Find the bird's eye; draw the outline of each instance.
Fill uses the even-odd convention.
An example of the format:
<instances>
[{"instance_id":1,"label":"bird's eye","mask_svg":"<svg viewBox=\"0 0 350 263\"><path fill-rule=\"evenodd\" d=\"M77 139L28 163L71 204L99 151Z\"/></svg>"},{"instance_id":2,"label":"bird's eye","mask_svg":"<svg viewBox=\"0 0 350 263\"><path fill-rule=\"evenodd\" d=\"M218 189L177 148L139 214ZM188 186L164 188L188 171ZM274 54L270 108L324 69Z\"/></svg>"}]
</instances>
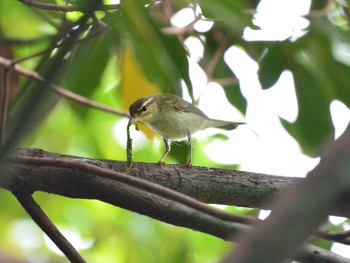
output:
<instances>
[{"instance_id":1,"label":"bird's eye","mask_svg":"<svg viewBox=\"0 0 350 263\"><path fill-rule=\"evenodd\" d=\"M143 112L147 111L147 107L145 106L141 107L137 112L140 116Z\"/></svg>"}]
</instances>

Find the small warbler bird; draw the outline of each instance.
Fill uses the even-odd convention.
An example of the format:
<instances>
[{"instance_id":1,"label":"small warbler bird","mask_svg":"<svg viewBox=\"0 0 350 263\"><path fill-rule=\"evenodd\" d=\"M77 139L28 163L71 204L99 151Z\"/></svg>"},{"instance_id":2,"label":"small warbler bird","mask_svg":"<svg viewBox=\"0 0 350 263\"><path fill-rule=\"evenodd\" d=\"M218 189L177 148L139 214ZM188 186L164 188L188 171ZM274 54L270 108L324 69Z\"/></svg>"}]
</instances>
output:
<instances>
[{"instance_id":1,"label":"small warbler bird","mask_svg":"<svg viewBox=\"0 0 350 263\"><path fill-rule=\"evenodd\" d=\"M130 123L134 124L139 121L145 124L157 133L163 138L165 146L165 151L158 163L161 165L164 164L163 160L170 151L171 147L171 141L187 138L189 146L189 159L187 166L192 167L192 134L200 130L212 127L227 130L233 130L239 125L245 123L239 122L233 122L211 119L204 114L198 107L184 100L179 96L168 94L157 94L150 96L141 98L137 100L129 107L130 119Z\"/></svg>"}]
</instances>

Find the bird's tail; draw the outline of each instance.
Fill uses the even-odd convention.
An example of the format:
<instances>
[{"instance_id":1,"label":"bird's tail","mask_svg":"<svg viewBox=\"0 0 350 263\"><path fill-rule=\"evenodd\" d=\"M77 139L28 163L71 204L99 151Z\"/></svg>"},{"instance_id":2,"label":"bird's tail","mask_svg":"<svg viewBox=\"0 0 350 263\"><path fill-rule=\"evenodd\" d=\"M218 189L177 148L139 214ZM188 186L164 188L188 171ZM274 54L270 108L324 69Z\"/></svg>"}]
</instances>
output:
<instances>
[{"instance_id":1,"label":"bird's tail","mask_svg":"<svg viewBox=\"0 0 350 263\"><path fill-rule=\"evenodd\" d=\"M232 130L238 127L238 125L246 124L243 122L236 122L224 121L220 120L210 119L208 123L207 128L211 127L216 128L222 129L225 130Z\"/></svg>"}]
</instances>

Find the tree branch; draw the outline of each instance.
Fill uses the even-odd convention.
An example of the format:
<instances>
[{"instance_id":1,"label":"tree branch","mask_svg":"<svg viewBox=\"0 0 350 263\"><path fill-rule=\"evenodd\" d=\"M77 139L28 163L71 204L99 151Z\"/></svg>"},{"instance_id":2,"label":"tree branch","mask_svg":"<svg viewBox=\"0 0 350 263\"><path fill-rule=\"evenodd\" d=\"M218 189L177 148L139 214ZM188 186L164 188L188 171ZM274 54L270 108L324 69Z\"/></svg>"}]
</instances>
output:
<instances>
[{"instance_id":1,"label":"tree branch","mask_svg":"<svg viewBox=\"0 0 350 263\"><path fill-rule=\"evenodd\" d=\"M42 230L57 246L71 262L83 263L86 262L81 256L69 242L61 233L51 221L40 207L35 201L31 195L25 191L22 190L24 189L17 184L16 190L13 190L13 193L19 202L26 211L35 222Z\"/></svg>"},{"instance_id":2,"label":"tree branch","mask_svg":"<svg viewBox=\"0 0 350 263\"><path fill-rule=\"evenodd\" d=\"M83 10L77 6L69 5L60 5L45 3L38 2L30 0L18 0L25 5L33 7L39 9L51 11L74 12L72 11L85 11ZM112 4L110 5L105 5L97 6L95 10L96 11L105 11L118 9L120 6L120 4Z\"/></svg>"},{"instance_id":3,"label":"tree branch","mask_svg":"<svg viewBox=\"0 0 350 263\"><path fill-rule=\"evenodd\" d=\"M68 169L64 167L56 167L45 165L38 166L38 162L32 164L28 163L14 163L3 168L4 173L0 180L0 187L11 190L20 184L30 191L42 191L70 197L96 199L149 216L158 220L203 232L227 240L235 241L237 237L248 231L251 228L240 223L227 222L189 207L185 205L127 185L119 182L108 176L97 176L92 169L90 172L77 169ZM177 165L171 165L160 167L155 164L136 163L131 173L145 179L150 179L174 189L189 193L199 192L205 194L207 188L202 188L203 182L200 178L204 176L207 186L213 185L214 187L206 198L210 201L210 195L213 196L212 200L220 200L214 195L220 181L222 185L234 184L235 178L241 185L241 191L244 196L243 187L251 193L258 192L259 182L256 174L218 169L210 169L203 167L195 167L191 169ZM30 157L43 158L66 159L91 165L107 170L126 171L126 163L122 162L84 158L55 154L33 149L17 150L14 156L18 158ZM294 257L302 259L306 262L325 262L322 258L332 259L327 262L346 262L344 259L330 252L310 245L305 247ZM294 178L283 182L282 178L265 175L260 175L265 182L260 185L265 188L269 177L270 184L276 178L280 186L288 182L284 187L294 184L293 180L299 181L304 179ZM234 187L229 195L226 199L229 200L234 194ZM275 195L280 191L286 191L279 189L274 189ZM315 256L320 259L316 261L311 261ZM252 203L252 199L248 198L248 203Z\"/></svg>"},{"instance_id":4,"label":"tree branch","mask_svg":"<svg viewBox=\"0 0 350 263\"><path fill-rule=\"evenodd\" d=\"M8 69L4 68L0 74L0 82L1 80L0 87L0 145L2 145L4 136L6 119L7 115L7 107L9 102L8 87L8 73L9 73Z\"/></svg>"},{"instance_id":5,"label":"tree branch","mask_svg":"<svg viewBox=\"0 0 350 263\"><path fill-rule=\"evenodd\" d=\"M89 99L78 94L72 92L59 86L50 83L49 85L51 89L59 95L84 105L98 109L118 115L129 117L128 113L122 111L116 110L112 108L96 102ZM17 64L13 65L12 61L3 57L0 57L0 65L7 69L13 70L17 73L21 75L25 76L31 79L44 83L46 83L46 81L38 72L24 68Z\"/></svg>"},{"instance_id":6,"label":"tree branch","mask_svg":"<svg viewBox=\"0 0 350 263\"><path fill-rule=\"evenodd\" d=\"M40 51L29 55L24 57L19 58L15 60L12 60L11 63L13 65L18 64L21 62L46 54L48 54L55 49L59 48L65 45L70 41L67 40L62 40L64 41L55 44L44 49ZM83 38L77 39L73 45L78 44L95 37L101 34L105 29L105 28L99 21L101 20L96 20L96 24L98 24L100 28L101 29ZM13 67L14 66L10 67L13 68Z\"/></svg>"},{"instance_id":7,"label":"tree branch","mask_svg":"<svg viewBox=\"0 0 350 263\"><path fill-rule=\"evenodd\" d=\"M134 177L141 178L164 186L190 196L205 203L231 205L254 208L270 209L268 201L286 193L288 188L305 180L304 178L278 176L231 170L214 168L200 167L195 167L189 169L181 165L172 165L160 166L150 163L142 163L136 162L128 173ZM27 180L32 190L59 194L75 198L91 198L92 193L88 190L96 183L96 178L89 176L83 177L82 174L73 169L69 169L60 167L40 167L40 169L34 168L35 162L32 165L14 164L13 169L20 169L19 171L25 172L25 177L23 178L12 170L8 171L12 174L12 179L8 177L4 177L0 178L0 187L9 189L11 180L18 178ZM26 157L33 157L57 159L63 158L75 162L80 162L94 165L103 169L117 171L123 173L128 170L126 162L107 160L103 160L56 154L37 149L18 149L13 156L17 158ZM349 200L345 198L338 203L338 207L333 210L330 214L340 216L349 217L350 213L350 209L347 204ZM87 185L92 184L86 189L77 189L68 180L75 181L79 179L83 180ZM108 192L109 188L103 190ZM39 174L40 170L44 174Z\"/></svg>"},{"instance_id":8,"label":"tree branch","mask_svg":"<svg viewBox=\"0 0 350 263\"><path fill-rule=\"evenodd\" d=\"M256 258L264 258L260 262L272 263L273 262L281 262L290 256L310 235L314 234L319 225L325 220L330 211L349 198L350 188L350 123L345 131L327 150L323 155L320 162L308 175L304 181L293 186L287 194L276 200L272 207L272 213L265 221L243 238L240 244L232 253L226 262L237 262L242 263L255 262ZM280 237L286 237L285 242L281 242ZM254 250L254 256L251 255Z\"/></svg>"},{"instance_id":9,"label":"tree branch","mask_svg":"<svg viewBox=\"0 0 350 263\"><path fill-rule=\"evenodd\" d=\"M350 245L350 232L349 230L344 232L339 233L320 231L318 231L317 236L336 242L348 245Z\"/></svg>"},{"instance_id":10,"label":"tree branch","mask_svg":"<svg viewBox=\"0 0 350 263\"><path fill-rule=\"evenodd\" d=\"M13 158L16 163L38 167L44 166L57 168L58 167L71 170L78 170L85 173L89 173L102 178L112 179L113 180L148 192L181 203L199 211L205 213L223 220L248 224L253 224L259 222L255 218L228 213L221 210L216 209L194 199L188 196L155 183L140 179L136 177L128 176L128 174L111 170L107 170L85 162L80 162L69 160L62 158L59 159L53 158L19 157L21 158Z\"/></svg>"},{"instance_id":11,"label":"tree branch","mask_svg":"<svg viewBox=\"0 0 350 263\"><path fill-rule=\"evenodd\" d=\"M172 165L160 166L150 163L134 163L133 168L128 173L134 177L141 178L164 186L193 197L203 202L208 203L223 204L267 209L269 208L265 203L274 196L286 192L287 188L302 180L301 178L284 177L230 170L224 169L201 167L195 167L189 169L182 165ZM37 191L52 192L65 195L71 192L71 197L82 198L87 197L91 193L86 189L82 189L77 192L75 188L67 180L75 180L82 175L75 170L59 167L47 167L43 166L38 170L34 167L38 165L34 161L31 165L27 164L15 163L13 167L25 173L25 178L21 178L27 180L33 191ZM26 157L47 158L59 160L64 159L93 165L108 170L118 171L123 173L127 170L127 166L125 162L78 157L46 152L42 150L34 149L21 149L15 151L13 156L19 159ZM20 176L12 171L12 178L0 178L0 186L7 188L10 182L7 180L14 180ZM84 181L93 185L94 181L88 181L85 180L96 180L87 176ZM38 174L39 170L43 172L43 174ZM68 190L61 193L61 189ZM53 186L50 182L54 182Z\"/></svg>"}]
</instances>

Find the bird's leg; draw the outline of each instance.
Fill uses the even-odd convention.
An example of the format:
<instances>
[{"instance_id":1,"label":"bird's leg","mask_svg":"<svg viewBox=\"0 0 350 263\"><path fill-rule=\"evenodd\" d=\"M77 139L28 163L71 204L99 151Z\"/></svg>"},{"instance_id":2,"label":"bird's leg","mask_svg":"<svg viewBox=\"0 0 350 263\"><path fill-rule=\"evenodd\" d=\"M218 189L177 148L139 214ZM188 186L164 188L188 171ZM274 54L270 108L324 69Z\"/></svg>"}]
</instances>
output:
<instances>
[{"instance_id":1,"label":"bird's leg","mask_svg":"<svg viewBox=\"0 0 350 263\"><path fill-rule=\"evenodd\" d=\"M189 151L189 159L186 166L188 167L192 167L192 139L191 135L188 135L188 139Z\"/></svg>"},{"instance_id":2,"label":"bird's leg","mask_svg":"<svg viewBox=\"0 0 350 263\"><path fill-rule=\"evenodd\" d=\"M170 151L171 149L171 145L170 141L164 138L163 139L165 147L165 151L161 158L158 162L159 165L163 165L166 163L163 161L164 159Z\"/></svg>"}]
</instances>

